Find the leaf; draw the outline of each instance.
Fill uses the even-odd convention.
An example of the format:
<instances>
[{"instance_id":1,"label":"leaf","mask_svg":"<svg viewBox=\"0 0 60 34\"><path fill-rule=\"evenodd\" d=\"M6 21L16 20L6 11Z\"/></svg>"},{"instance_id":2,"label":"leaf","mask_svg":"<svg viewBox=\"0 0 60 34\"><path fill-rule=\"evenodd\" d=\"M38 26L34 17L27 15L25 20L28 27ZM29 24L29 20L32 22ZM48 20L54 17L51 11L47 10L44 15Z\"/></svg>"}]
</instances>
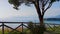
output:
<instances>
[{"instance_id":1,"label":"leaf","mask_svg":"<svg viewBox=\"0 0 60 34\"><path fill-rule=\"evenodd\" d=\"M60 1L60 0L51 0L50 4L51 3L53 3L57 1Z\"/></svg>"}]
</instances>

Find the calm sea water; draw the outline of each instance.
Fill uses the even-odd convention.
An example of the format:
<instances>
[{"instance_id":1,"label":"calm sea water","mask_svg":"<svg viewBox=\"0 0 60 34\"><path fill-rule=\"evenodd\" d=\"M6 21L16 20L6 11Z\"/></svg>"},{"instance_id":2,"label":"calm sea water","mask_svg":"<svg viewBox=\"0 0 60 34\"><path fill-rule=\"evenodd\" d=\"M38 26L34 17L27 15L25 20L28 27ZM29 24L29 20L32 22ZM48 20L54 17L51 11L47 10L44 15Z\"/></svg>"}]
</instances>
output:
<instances>
[{"instance_id":1,"label":"calm sea water","mask_svg":"<svg viewBox=\"0 0 60 34\"><path fill-rule=\"evenodd\" d=\"M60 24L60 21L43 21L46 23L51 23L56 24Z\"/></svg>"}]
</instances>

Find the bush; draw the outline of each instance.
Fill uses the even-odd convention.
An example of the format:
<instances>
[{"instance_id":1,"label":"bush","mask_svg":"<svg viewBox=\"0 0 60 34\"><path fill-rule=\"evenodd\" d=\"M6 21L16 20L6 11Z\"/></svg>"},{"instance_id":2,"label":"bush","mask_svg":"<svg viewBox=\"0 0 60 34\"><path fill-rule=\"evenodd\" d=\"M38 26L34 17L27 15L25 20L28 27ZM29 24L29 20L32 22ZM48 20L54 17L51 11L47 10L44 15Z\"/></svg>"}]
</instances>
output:
<instances>
[{"instance_id":1,"label":"bush","mask_svg":"<svg viewBox=\"0 0 60 34\"><path fill-rule=\"evenodd\" d=\"M29 29L30 30L32 34L43 34L45 30L46 30L44 26L37 25L32 23L31 21L28 25Z\"/></svg>"}]
</instances>

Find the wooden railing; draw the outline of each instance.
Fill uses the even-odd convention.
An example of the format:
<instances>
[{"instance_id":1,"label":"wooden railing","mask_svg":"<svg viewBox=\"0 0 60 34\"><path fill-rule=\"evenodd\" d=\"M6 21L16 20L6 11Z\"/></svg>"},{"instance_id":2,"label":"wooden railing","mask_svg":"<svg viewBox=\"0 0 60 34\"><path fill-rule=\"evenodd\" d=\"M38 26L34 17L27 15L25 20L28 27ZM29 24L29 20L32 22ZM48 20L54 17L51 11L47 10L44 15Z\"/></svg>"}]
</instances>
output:
<instances>
[{"instance_id":1,"label":"wooden railing","mask_svg":"<svg viewBox=\"0 0 60 34\"><path fill-rule=\"evenodd\" d=\"M22 33L23 31L23 30L24 25L27 29L28 28L30 27L26 26L29 22L0 22L1 23L2 23L0 26L1 28L2 26L2 34L4 34L4 27L6 27L11 29L13 30L8 33L9 34L14 31L14 30L18 32L21 32L15 29L20 28L18 27L22 26ZM56 30L55 27L59 26L60 26L60 24L55 24L49 23L45 23L46 27L46 28L50 28L53 32L54 31ZM8 24L13 23L14 24L19 23L20 25L15 28L13 28L7 25L4 24L6 23L10 23ZM36 23L34 24L38 24L40 23ZM25 24L26 24L26 25L25 26ZM58 28L59 28L60 27L58 27ZM54 28L53 28L53 27L54 27Z\"/></svg>"}]
</instances>

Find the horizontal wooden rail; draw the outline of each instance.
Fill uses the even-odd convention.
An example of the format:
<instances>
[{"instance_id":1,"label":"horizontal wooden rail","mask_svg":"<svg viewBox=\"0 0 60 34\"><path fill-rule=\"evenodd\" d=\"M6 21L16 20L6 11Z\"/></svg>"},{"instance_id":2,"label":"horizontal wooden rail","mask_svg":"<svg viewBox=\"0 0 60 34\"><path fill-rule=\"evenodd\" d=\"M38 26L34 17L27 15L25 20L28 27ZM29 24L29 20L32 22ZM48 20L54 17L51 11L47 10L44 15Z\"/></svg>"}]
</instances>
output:
<instances>
[{"instance_id":1,"label":"horizontal wooden rail","mask_svg":"<svg viewBox=\"0 0 60 34\"><path fill-rule=\"evenodd\" d=\"M23 31L23 26L27 27L25 28L30 28L24 24L27 24L28 26L29 22L0 22L1 23L2 23L0 26L1 27L2 25L2 34L4 34L4 26L13 30L11 32L15 31L14 30L18 32L20 31L15 30L18 28L21 26L22 26L22 33ZM5 25L5 23L11 24L9 23L15 24L19 24L17 23L21 24L15 28L16 29L12 28L9 26ZM49 23L45 23L45 25L49 26L54 32L55 30L49 25L53 25L53 27L56 27L56 25L60 25L60 24L55 24ZM35 24L40 24L38 23L32 23ZM9 31L9 33L10 33L10 32Z\"/></svg>"}]
</instances>

